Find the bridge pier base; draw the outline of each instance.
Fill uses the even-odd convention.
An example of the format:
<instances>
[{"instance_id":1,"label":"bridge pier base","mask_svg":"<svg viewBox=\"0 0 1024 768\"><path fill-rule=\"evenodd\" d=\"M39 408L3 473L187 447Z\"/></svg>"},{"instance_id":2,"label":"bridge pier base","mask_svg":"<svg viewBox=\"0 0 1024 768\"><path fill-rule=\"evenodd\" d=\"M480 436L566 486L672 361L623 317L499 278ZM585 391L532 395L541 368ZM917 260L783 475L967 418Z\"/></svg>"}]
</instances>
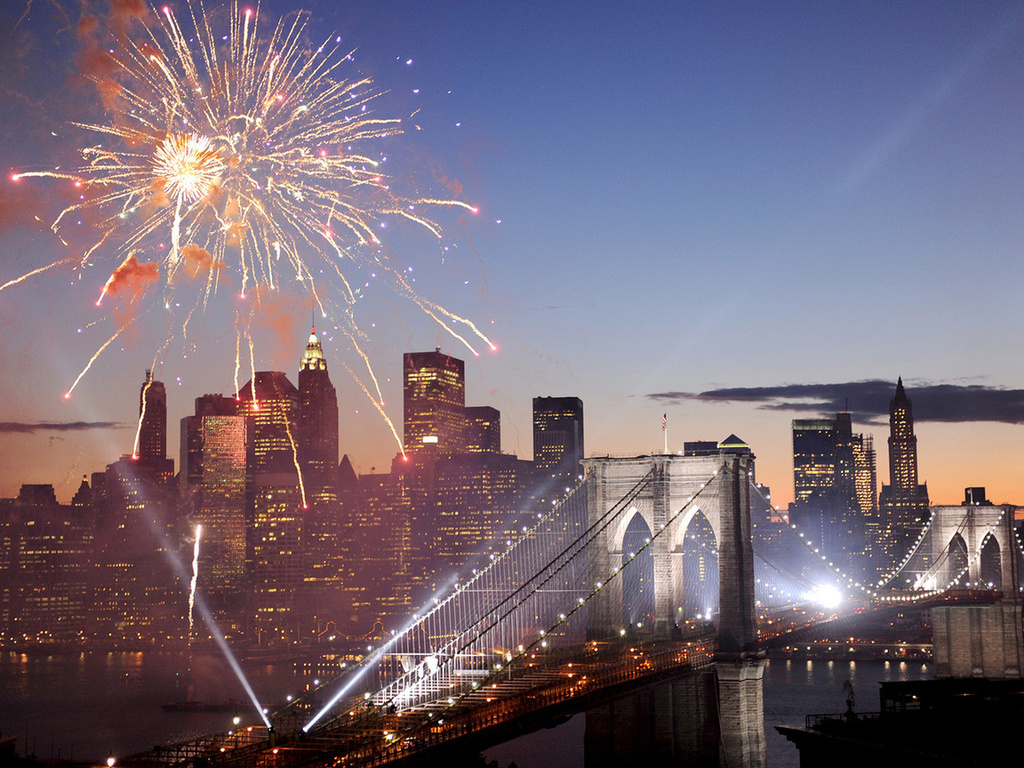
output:
<instances>
[{"instance_id":1,"label":"bridge pier base","mask_svg":"<svg viewBox=\"0 0 1024 768\"><path fill-rule=\"evenodd\" d=\"M993 679L1021 679L1024 666L1024 632L1022 628L1022 609L1020 600L1004 600L991 605L957 606L941 606L932 609L935 671L936 677L981 677Z\"/></svg>"},{"instance_id":2,"label":"bridge pier base","mask_svg":"<svg viewBox=\"0 0 1024 768\"><path fill-rule=\"evenodd\" d=\"M767 762L764 726L763 691L763 678L765 662L763 653L719 654L715 664L717 682L720 735L720 765L724 768L764 768Z\"/></svg>"},{"instance_id":3,"label":"bridge pier base","mask_svg":"<svg viewBox=\"0 0 1024 768\"><path fill-rule=\"evenodd\" d=\"M714 674L709 669L681 679L648 687L626 697L586 711L585 761L587 768L619 768L624 765L642 765L648 768L717 768L719 764L719 728Z\"/></svg>"}]
</instances>

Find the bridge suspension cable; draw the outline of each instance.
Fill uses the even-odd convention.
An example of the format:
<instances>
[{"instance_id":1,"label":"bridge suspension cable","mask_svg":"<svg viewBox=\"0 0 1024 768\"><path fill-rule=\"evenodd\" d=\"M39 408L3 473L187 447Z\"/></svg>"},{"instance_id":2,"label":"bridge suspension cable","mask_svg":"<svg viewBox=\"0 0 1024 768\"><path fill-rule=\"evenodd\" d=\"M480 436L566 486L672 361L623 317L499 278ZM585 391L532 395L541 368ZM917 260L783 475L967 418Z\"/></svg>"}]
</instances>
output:
<instances>
[{"instance_id":1,"label":"bridge suspension cable","mask_svg":"<svg viewBox=\"0 0 1024 768\"><path fill-rule=\"evenodd\" d=\"M432 605L367 658L329 702L302 730L310 731L325 713L353 691L355 683L373 673L384 685L352 703L388 710L401 710L425 706L434 701L454 703L537 647L546 648L554 641L575 642L584 638L587 605L595 594L634 563L671 524L694 509L697 497L715 493L710 486L717 473L659 530L654 532L599 582L587 583L587 546L596 536L634 514L653 478L649 472L609 509L588 521L585 480L548 513L538 513L538 522L505 550L493 556L491 563L457 584L451 594L435 597ZM350 707L320 728L341 723L352 716Z\"/></svg>"}]
</instances>

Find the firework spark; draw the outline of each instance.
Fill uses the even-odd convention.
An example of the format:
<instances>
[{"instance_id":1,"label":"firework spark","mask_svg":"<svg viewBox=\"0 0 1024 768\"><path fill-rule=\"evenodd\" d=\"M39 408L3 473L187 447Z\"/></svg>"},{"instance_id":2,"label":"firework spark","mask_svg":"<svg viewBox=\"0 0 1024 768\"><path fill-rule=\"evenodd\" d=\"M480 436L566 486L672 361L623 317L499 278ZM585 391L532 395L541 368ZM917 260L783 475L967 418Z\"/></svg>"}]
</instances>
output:
<instances>
[{"instance_id":1,"label":"firework spark","mask_svg":"<svg viewBox=\"0 0 1024 768\"><path fill-rule=\"evenodd\" d=\"M79 258L83 268L103 259L117 264L100 297L125 266L138 263L137 253L153 259L166 310L186 315L178 333L185 340L190 315L220 291L236 296L236 350L252 344L246 303L297 282L326 316L332 317L350 339L362 336L351 310L361 294L346 275L367 266L475 353L470 338L495 347L472 323L417 294L375 234L390 221L408 221L439 239L442 230L429 211L449 207L477 210L461 200L401 196L382 172L381 140L401 132L401 120L375 116L371 108L379 93L368 78L344 79L342 69L352 56L328 39L319 46L306 45L308 14L298 12L270 25L261 19L260 8L242 10L236 3L227 10L226 24L215 24L199 0L188 0L181 19L168 6L153 10L139 40L121 39L103 51L113 75L95 79L109 108L106 122L74 123L98 138L98 143L83 148L80 168L20 172L15 178L41 176L72 181L82 195L60 214L51 228L59 235L72 220L88 214L100 233ZM138 284L137 295L146 291L150 283ZM322 286L313 274L329 276Z\"/></svg>"},{"instance_id":2,"label":"firework spark","mask_svg":"<svg viewBox=\"0 0 1024 768\"><path fill-rule=\"evenodd\" d=\"M195 534L192 567L192 575L191 579L188 606L189 634L189 642L191 645L194 623L194 612L195 598L198 576L200 546L200 542L202 530L202 524L197 524L195 528Z\"/></svg>"}]
</instances>

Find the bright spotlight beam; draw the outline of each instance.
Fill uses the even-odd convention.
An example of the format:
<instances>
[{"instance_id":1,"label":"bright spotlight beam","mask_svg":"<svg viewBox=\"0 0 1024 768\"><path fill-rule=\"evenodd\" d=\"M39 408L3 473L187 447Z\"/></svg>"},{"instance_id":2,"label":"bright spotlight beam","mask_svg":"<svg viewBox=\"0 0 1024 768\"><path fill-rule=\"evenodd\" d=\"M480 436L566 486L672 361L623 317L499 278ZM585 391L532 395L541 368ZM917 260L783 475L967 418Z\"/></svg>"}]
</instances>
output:
<instances>
[{"instance_id":1,"label":"bright spotlight beam","mask_svg":"<svg viewBox=\"0 0 1024 768\"><path fill-rule=\"evenodd\" d=\"M808 595L809 599L823 607L829 609L835 609L843 602L843 598L842 594L838 588L832 585L821 585L814 588Z\"/></svg>"}]
</instances>

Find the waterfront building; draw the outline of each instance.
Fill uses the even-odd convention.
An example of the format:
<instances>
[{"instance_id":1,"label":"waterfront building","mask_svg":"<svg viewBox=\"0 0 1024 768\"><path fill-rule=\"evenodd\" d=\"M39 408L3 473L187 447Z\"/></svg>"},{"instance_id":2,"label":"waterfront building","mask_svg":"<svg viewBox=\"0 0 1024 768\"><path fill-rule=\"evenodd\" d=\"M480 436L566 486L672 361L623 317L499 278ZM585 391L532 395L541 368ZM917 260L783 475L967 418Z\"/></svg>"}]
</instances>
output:
<instances>
[{"instance_id":1,"label":"waterfront building","mask_svg":"<svg viewBox=\"0 0 1024 768\"><path fill-rule=\"evenodd\" d=\"M180 576L173 567L180 534L176 488L164 483L157 471L128 455L109 465L106 470L101 493L93 492L93 511L96 521L93 553L94 573L93 604L90 612L91 632L100 642L130 648L184 639L187 632L186 598L181 588Z\"/></svg>"},{"instance_id":2,"label":"waterfront building","mask_svg":"<svg viewBox=\"0 0 1024 768\"><path fill-rule=\"evenodd\" d=\"M58 504L52 485L23 485L16 499L0 499L0 646L21 647L37 645L80 644L86 637L86 614L90 608L88 575L93 533L92 521L78 506Z\"/></svg>"}]
</instances>

